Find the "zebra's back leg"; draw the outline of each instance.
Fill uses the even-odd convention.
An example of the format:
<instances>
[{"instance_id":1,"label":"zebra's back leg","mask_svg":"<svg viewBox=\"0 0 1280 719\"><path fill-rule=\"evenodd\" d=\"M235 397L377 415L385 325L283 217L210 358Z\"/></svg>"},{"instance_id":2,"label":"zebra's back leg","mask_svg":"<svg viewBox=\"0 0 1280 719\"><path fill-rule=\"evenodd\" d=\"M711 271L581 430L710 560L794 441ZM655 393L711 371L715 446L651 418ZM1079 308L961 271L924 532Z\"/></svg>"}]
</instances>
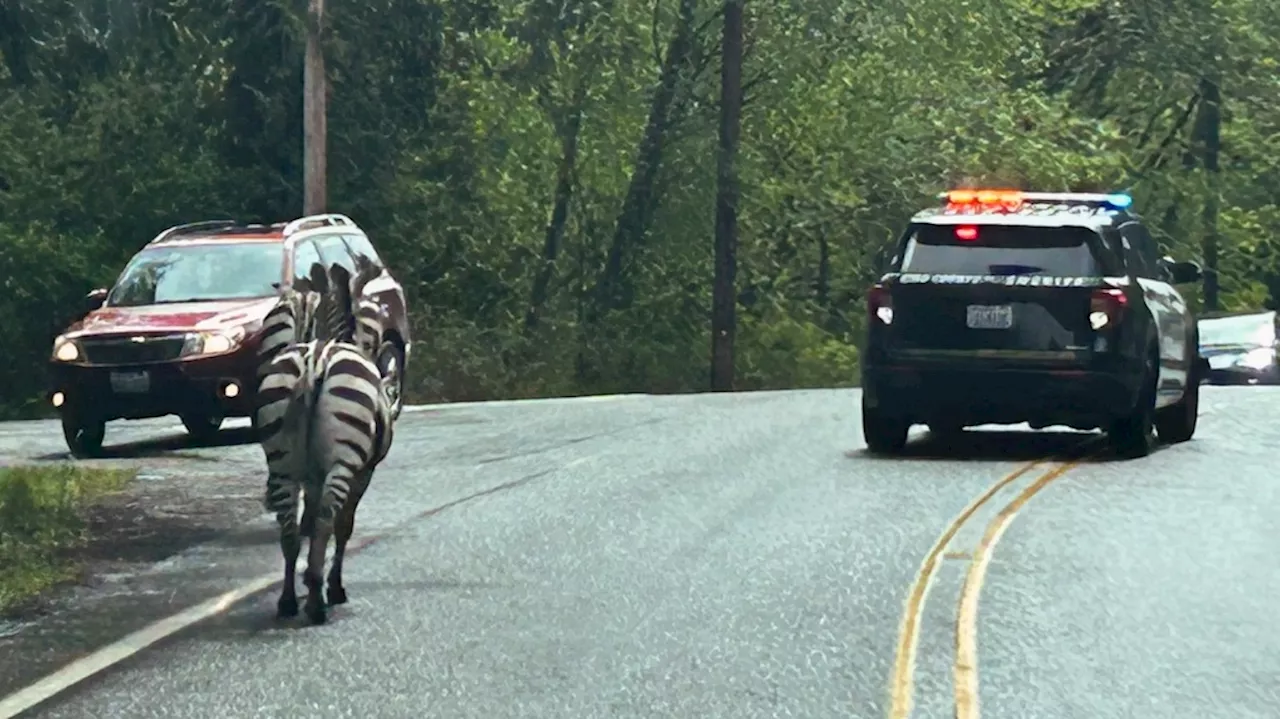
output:
<instances>
[{"instance_id":1,"label":"zebra's back leg","mask_svg":"<svg viewBox=\"0 0 1280 719\"><path fill-rule=\"evenodd\" d=\"M279 475L273 475L269 478L266 499L267 511L275 512L280 531L280 545L284 562L284 575L281 592L277 605L277 618L291 618L297 615L299 610L296 594L296 566L301 547L301 540L297 519L298 488L286 478Z\"/></svg>"},{"instance_id":2,"label":"zebra's back leg","mask_svg":"<svg viewBox=\"0 0 1280 719\"><path fill-rule=\"evenodd\" d=\"M324 595L324 574L327 546L333 527L332 512L327 512L320 497L311 498L319 492L307 492L303 519L304 533L310 538L307 568L303 575L303 582L309 591L303 610L313 624L325 624L327 617Z\"/></svg>"},{"instance_id":3,"label":"zebra's back leg","mask_svg":"<svg viewBox=\"0 0 1280 719\"><path fill-rule=\"evenodd\" d=\"M355 516L359 502L368 486L372 471L367 470L357 475L352 481L350 492L335 520L334 528L335 544L335 553L328 577L327 597L330 605L340 605L346 603L348 599L343 581L343 570L346 548L354 529Z\"/></svg>"}]
</instances>

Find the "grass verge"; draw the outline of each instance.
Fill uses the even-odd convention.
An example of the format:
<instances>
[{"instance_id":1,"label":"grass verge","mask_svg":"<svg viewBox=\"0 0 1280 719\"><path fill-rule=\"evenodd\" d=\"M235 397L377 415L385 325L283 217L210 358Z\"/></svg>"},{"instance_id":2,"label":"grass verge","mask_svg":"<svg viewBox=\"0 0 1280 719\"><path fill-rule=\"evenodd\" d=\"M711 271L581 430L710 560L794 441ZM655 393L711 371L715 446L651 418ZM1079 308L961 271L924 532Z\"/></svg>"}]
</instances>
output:
<instances>
[{"instance_id":1,"label":"grass verge","mask_svg":"<svg viewBox=\"0 0 1280 719\"><path fill-rule=\"evenodd\" d=\"M123 489L135 476L134 470L93 468L70 463L0 467L0 569L0 614L12 610L51 586L76 577L79 568L68 556L72 550L89 542L83 511L97 500Z\"/></svg>"}]
</instances>

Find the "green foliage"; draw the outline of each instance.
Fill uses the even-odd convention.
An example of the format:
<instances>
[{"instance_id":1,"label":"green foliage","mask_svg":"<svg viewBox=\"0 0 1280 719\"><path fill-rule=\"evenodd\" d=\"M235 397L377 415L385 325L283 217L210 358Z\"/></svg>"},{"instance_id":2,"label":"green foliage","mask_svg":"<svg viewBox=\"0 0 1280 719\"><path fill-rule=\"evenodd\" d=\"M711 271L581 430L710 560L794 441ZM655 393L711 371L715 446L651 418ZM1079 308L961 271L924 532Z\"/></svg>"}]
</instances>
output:
<instances>
[{"instance_id":1,"label":"green foliage","mask_svg":"<svg viewBox=\"0 0 1280 719\"><path fill-rule=\"evenodd\" d=\"M740 383L744 389L764 389L778 386L800 388L838 387L856 385L859 349L852 344L832 335L811 321L791 317L781 313L771 313L759 319L751 318L740 328L743 350L737 356Z\"/></svg>"},{"instance_id":2,"label":"green foliage","mask_svg":"<svg viewBox=\"0 0 1280 719\"><path fill-rule=\"evenodd\" d=\"M1280 15L1260 0L1104 3L1099 0L989 1L750 0L747 4L746 92L740 158L738 384L752 388L845 384L855 379L863 293L910 213L948 184L983 183L1042 189L1129 189L1169 254L1196 260L1215 237L1226 306L1274 305L1280 296L1280 108ZM330 209L350 214L366 227L410 293L416 344L410 365L411 399L475 399L616 391L694 391L707 387L719 87L717 4L660 0L492 0L462 4L431 0L378 0L372 3L330 3L325 41L329 78ZM11 359L0 371L0 411L14 416L38 407L49 343L87 290L108 283L133 251L168 224L226 215L266 221L301 213L301 67L306 22L299 2L152 2L146 12L84 15L64 0L24 0L0 35L0 267L9 290L0 297ZM1207 82L1222 92L1220 168L1209 170L1203 97Z\"/></svg>"},{"instance_id":3,"label":"green foliage","mask_svg":"<svg viewBox=\"0 0 1280 719\"><path fill-rule=\"evenodd\" d=\"M83 515L86 506L106 495L120 490L133 478L134 472L126 470L88 468L80 465L67 463L52 465L40 465L0 468L0 568L0 613L49 586L73 575L76 567L67 561L67 551L81 545L86 539Z\"/></svg>"}]
</instances>

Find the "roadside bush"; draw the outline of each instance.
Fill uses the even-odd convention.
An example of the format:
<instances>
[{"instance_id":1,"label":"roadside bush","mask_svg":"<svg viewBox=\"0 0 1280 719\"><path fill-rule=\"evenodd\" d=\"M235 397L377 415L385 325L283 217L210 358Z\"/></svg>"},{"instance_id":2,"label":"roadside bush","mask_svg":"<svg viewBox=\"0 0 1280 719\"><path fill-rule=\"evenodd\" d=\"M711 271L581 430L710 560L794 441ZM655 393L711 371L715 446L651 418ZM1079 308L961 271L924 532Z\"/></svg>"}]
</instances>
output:
<instances>
[{"instance_id":1,"label":"roadside bush","mask_svg":"<svg viewBox=\"0 0 1280 719\"><path fill-rule=\"evenodd\" d=\"M67 560L67 551L81 546L88 540L83 512L89 505L107 495L120 490L134 477L131 470L93 468L69 463L0 468L0 569L0 611L7 609L52 585L73 576L77 568Z\"/></svg>"}]
</instances>

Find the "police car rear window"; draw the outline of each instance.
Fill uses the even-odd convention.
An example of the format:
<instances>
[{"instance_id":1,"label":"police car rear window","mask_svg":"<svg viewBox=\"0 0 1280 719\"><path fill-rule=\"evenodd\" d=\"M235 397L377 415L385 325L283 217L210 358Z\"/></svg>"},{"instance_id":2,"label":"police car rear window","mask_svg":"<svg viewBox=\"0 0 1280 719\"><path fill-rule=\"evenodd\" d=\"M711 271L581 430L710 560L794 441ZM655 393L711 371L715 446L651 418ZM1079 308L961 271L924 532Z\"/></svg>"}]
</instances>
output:
<instances>
[{"instance_id":1,"label":"police car rear window","mask_svg":"<svg viewBox=\"0 0 1280 719\"><path fill-rule=\"evenodd\" d=\"M1090 242L1100 244L1100 237L1090 229L1079 227L1046 227L991 225L964 226L946 225L918 225L909 237L903 253L900 271L907 273L936 273L986 275L1037 275L1078 277L1103 275L1104 268L1094 255Z\"/></svg>"}]
</instances>

